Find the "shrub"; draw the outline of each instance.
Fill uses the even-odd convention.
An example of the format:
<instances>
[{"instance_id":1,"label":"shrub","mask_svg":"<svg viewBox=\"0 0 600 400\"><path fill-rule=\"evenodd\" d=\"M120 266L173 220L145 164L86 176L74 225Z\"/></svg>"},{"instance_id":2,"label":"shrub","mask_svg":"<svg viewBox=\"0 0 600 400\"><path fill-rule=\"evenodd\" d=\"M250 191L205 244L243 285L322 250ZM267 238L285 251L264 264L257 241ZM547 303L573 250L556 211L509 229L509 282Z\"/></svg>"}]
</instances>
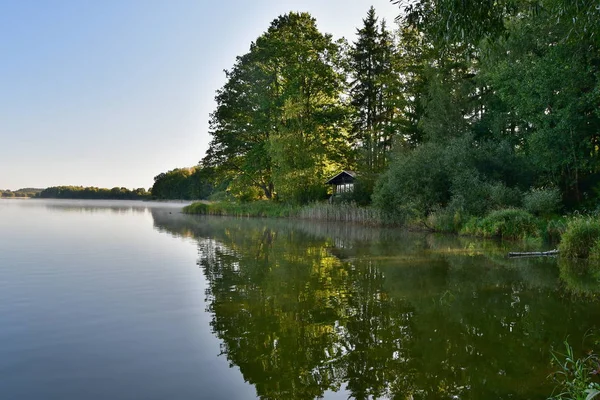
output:
<instances>
[{"instance_id":1,"label":"shrub","mask_svg":"<svg viewBox=\"0 0 600 400\"><path fill-rule=\"evenodd\" d=\"M183 208L183 212L187 214L191 214L206 215L208 214L209 207L207 204L200 202L195 202Z\"/></svg>"},{"instance_id":2,"label":"shrub","mask_svg":"<svg viewBox=\"0 0 600 400\"><path fill-rule=\"evenodd\" d=\"M372 201L371 199L374 189L376 178L374 175L362 175L357 177L354 183L353 190L334 196L334 202L339 203L354 203L362 207L370 205Z\"/></svg>"},{"instance_id":3,"label":"shrub","mask_svg":"<svg viewBox=\"0 0 600 400\"><path fill-rule=\"evenodd\" d=\"M481 236L488 238L498 238L514 240L535 237L539 237L539 230L536 219L529 213L520 209L511 208L493 211L481 220L471 219L463 228L460 233Z\"/></svg>"},{"instance_id":4,"label":"shrub","mask_svg":"<svg viewBox=\"0 0 600 400\"><path fill-rule=\"evenodd\" d=\"M547 188L543 189L533 189L531 190L523 196L523 207L529 212L534 215L541 216L549 216L558 212L561 204L561 198L560 191L555 188Z\"/></svg>"},{"instance_id":5,"label":"shrub","mask_svg":"<svg viewBox=\"0 0 600 400\"><path fill-rule=\"evenodd\" d=\"M589 258L592 248L596 247L600 237L600 221L594 218L586 217L577 217L568 222L566 230L562 236L561 242L559 248L561 256L572 258Z\"/></svg>"},{"instance_id":6,"label":"shrub","mask_svg":"<svg viewBox=\"0 0 600 400\"><path fill-rule=\"evenodd\" d=\"M455 209L459 208L465 213L471 215L482 216L493 210L520 206L522 195L518 189L507 187L503 182L488 182L475 171L468 170L463 173L457 174L452 181L452 199L450 203L450 207Z\"/></svg>"},{"instance_id":7,"label":"shrub","mask_svg":"<svg viewBox=\"0 0 600 400\"><path fill-rule=\"evenodd\" d=\"M438 232L452 233L459 232L464 222L464 214L460 208L450 206L445 208L436 210L427 217L427 226Z\"/></svg>"},{"instance_id":8,"label":"shrub","mask_svg":"<svg viewBox=\"0 0 600 400\"><path fill-rule=\"evenodd\" d=\"M561 218L557 219L552 219L548 221L543 232L543 237L545 241L551 243L555 243L559 242L567 227L567 223L565 218Z\"/></svg>"},{"instance_id":9,"label":"shrub","mask_svg":"<svg viewBox=\"0 0 600 400\"><path fill-rule=\"evenodd\" d=\"M516 187L523 184L523 179L517 171L524 162L508 145L480 142L469 134L443 143L425 143L412 150L399 151L391 162L390 167L378 181L373 194L373 204L392 219L400 220L408 218L416 218L421 219L448 207L465 215L483 216L491 210L521 206L522 194ZM498 163L498 156L503 161Z\"/></svg>"}]
</instances>

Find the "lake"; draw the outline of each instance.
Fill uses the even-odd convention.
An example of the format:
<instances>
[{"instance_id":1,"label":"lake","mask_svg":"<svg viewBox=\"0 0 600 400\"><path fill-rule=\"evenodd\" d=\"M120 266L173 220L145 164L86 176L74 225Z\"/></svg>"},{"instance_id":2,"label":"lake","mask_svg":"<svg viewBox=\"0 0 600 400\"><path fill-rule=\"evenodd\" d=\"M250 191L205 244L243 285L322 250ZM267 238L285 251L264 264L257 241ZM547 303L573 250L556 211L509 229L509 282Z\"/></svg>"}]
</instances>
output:
<instances>
[{"instance_id":1,"label":"lake","mask_svg":"<svg viewBox=\"0 0 600 400\"><path fill-rule=\"evenodd\" d=\"M553 259L538 258L509 260L505 254L518 245L448 236L303 221L198 217L181 215L181 204L138 202L41 200L0 200L0 399L344 399L545 399L555 387L550 378L552 349L561 350L567 337L578 353L589 349L585 338L600 323L600 303L597 299L598 276L582 274L576 266Z\"/></svg>"}]
</instances>

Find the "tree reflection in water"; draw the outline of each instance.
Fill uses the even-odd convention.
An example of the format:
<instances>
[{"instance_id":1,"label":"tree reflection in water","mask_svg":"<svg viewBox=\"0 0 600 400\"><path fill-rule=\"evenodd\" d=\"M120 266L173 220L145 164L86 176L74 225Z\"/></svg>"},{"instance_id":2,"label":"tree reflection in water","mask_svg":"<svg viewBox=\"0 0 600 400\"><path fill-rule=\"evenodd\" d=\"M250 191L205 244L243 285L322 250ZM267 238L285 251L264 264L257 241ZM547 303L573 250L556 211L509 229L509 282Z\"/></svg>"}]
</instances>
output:
<instances>
[{"instance_id":1,"label":"tree reflection in water","mask_svg":"<svg viewBox=\"0 0 600 400\"><path fill-rule=\"evenodd\" d=\"M257 395L264 399L310 399L323 397L329 391L345 390L351 398L435 399L446 398L543 399L552 392L552 383L548 380L550 352L568 336L579 338L600 319L600 309L594 299L572 297L564 290L555 261L540 259L508 261L503 257L505 249L494 243L473 241L450 237L382 231L346 226L284 221L219 219L164 216L153 211L157 228L198 238L199 263L208 281L207 297L212 329L222 342L221 353L256 387Z\"/></svg>"}]
</instances>

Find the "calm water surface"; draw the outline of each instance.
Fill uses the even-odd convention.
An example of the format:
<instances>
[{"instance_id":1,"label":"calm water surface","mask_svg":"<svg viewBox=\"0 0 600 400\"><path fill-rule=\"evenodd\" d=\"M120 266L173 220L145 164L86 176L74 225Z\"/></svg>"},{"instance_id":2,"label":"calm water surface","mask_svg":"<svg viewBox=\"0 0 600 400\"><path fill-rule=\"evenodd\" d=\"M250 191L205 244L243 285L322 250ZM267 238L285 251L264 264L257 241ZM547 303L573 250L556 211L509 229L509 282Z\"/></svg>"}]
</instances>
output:
<instances>
[{"instance_id":1,"label":"calm water surface","mask_svg":"<svg viewBox=\"0 0 600 400\"><path fill-rule=\"evenodd\" d=\"M597 276L579 274L577 267L546 259L506 260L507 245L461 238L372 229L356 226L268 220L189 217L179 214L180 205L134 202L15 200L0 200L0 399L14 399L334 399L544 399L552 392L550 353L568 337L579 352L587 349L583 337L600 322L600 305L594 293L600 285Z\"/></svg>"}]
</instances>

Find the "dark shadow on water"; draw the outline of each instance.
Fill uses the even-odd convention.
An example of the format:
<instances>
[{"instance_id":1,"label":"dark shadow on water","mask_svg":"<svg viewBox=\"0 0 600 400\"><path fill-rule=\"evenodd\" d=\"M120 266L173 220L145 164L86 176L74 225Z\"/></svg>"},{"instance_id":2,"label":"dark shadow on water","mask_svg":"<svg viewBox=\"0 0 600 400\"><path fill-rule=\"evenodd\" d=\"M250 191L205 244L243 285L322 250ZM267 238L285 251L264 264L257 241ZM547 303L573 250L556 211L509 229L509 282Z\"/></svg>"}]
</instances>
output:
<instances>
[{"instance_id":1,"label":"dark shadow on water","mask_svg":"<svg viewBox=\"0 0 600 400\"><path fill-rule=\"evenodd\" d=\"M553 385L549 380L551 349L560 347L565 337L580 338L600 319L600 307L594 298L574 296L570 288L576 285L565 280L566 268L553 259L540 258L508 260L505 253L516 245L456 237L340 224L323 224L305 221L193 217L151 209L156 230L198 240L199 265L208 282L206 294L213 332L221 341L221 352L256 388L257 394L263 399L305 399L322 397L327 391L345 390L350 398L437 399L545 399L552 393ZM593 273L582 280L599 279Z\"/></svg>"}]
</instances>

